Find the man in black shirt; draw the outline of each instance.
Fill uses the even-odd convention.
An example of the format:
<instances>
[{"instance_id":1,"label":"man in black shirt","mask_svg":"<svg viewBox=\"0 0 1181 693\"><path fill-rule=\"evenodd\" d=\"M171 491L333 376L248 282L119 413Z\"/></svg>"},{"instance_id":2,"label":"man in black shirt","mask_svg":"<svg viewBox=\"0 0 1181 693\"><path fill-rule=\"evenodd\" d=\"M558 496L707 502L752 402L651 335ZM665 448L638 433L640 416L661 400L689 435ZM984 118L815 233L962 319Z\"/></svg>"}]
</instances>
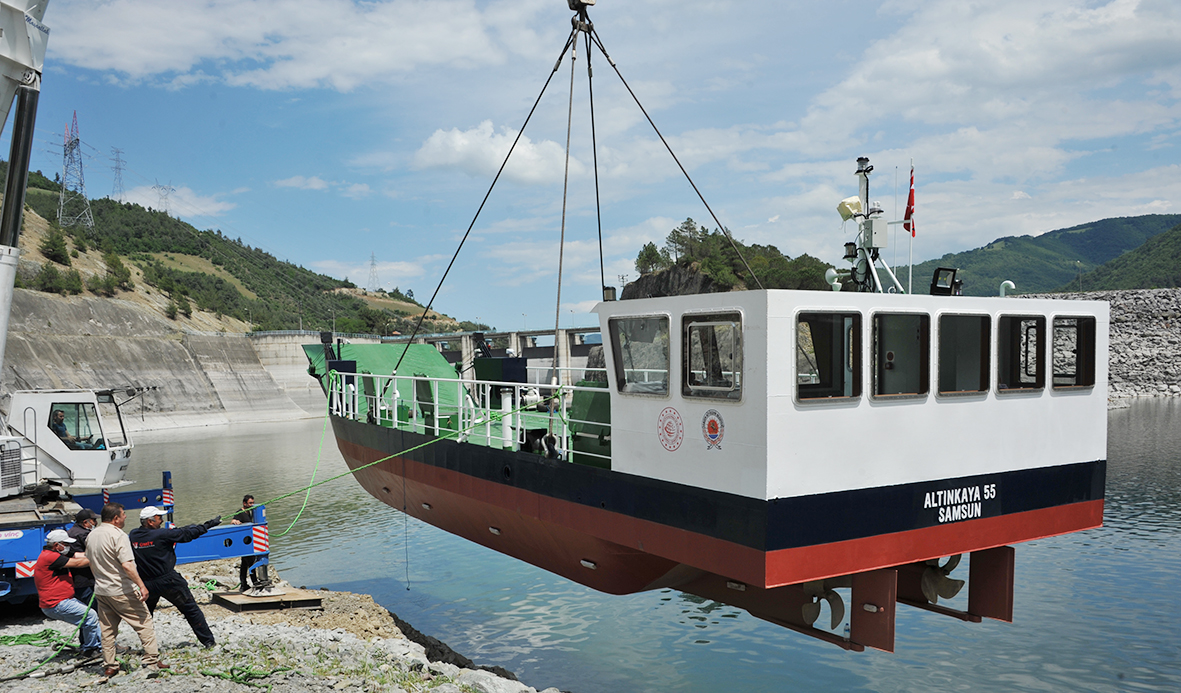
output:
<instances>
[{"instance_id":1,"label":"man in black shirt","mask_svg":"<svg viewBox=\"0 0 1181 693\"><path fill-rule=\"evenodd\" d=\"M70 556L77 555L85 555L86 545L86 540L92 529L97 525L98 515L94 511L84 508L76 514L73 526L66 533L75 542L69 545ZM94 577L89 567L71 568L75 592L75 598L83 604L90 604L94 586Z\"/></svg>"},{"instance_id":2,"label":"man in black shirt","mask_svg":"<svg viewBox=\"0 0 1181 693\"><path fill-rule=\"evenodd\" d=\"M140 526L130 532L129 536L139 573L147 587L149 596L146 601L149 611L153 612L161 596L175 605L185 618L203 647L212 647L215 643L214 637L184 578L175 569L176 559L175 544L188 542L204 534L211 528L220 524L220 516L204 523L174 528L163 528L163 517L168 511L149 506L140 511Z\"/></svg>"},{"instance_id":3,"label":"man in black shirt","mask_svg":"<svg viewBox=\"0 0 1181 693\"><path fill-rule=\"evenodd\" d=\"M239 568L240 580L240 591L245 592L252 587L249 580L253 579L253 587L259 587L264 586L257 573L252 567L257 559L254 555L242 557ZM231 522L235 525L254 523L254 495L246 494L242 501L242 511L235 515Z\"/></svg>"}]
</instances>

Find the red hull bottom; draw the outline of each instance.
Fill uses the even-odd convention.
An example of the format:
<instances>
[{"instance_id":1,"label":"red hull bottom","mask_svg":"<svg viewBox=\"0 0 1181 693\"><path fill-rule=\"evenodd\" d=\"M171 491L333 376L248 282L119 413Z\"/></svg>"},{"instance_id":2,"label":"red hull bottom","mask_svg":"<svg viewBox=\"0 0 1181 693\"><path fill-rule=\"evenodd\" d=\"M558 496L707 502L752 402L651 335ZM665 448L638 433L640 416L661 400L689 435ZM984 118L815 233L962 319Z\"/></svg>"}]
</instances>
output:
<instances>
[{"instance_id":1,"label":"red hull bottom","mask_svg":"<svg viewBox=\"0 0 1181 693\"><path fill-rule=\"evenodd\" d=\"M664 588L673 588L745 609L755 616L856 651L866 646L893 651L894 609L897 600L968 620L979 620L981 616L1012 620L1012 548L985 550L1010 543L1100 526L1104 501L1098 500L841 542L767 552L593 508L574 505L403 458L392 458L356 472L357 481L374 497L433 526L610 595ZM972 552L973 579L971 600L988 606L969 614L924 604L920 593L915 599L915 563L942 556ZM848 639L811 627L803 616L803 606L815 600L800 583L845 575L853 575L853 633ZM385 456L376 451L339 438L340 449L354 470ZM696 564L716 567L711 571L670 557L687 551ZM980 564L987 579L976 579L976 563ZM899 597L899 566L910 569L901 571L903 597ZM993 553L1004 549L1007 553L995 564Z\"/></svg>"}]
</instances>

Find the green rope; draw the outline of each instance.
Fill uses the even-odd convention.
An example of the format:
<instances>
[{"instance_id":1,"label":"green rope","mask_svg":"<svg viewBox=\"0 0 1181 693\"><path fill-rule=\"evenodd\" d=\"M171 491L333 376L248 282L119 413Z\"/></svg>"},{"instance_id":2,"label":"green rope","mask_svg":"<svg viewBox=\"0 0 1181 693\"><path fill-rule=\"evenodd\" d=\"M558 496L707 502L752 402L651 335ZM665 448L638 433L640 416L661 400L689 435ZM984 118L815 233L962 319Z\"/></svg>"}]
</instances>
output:
<instances>
[{"instance_id":1,"label":"green rope","mask_svg":"<svg viewBox=\"0 0 1181 693\"><path fill-rule=\"evenodd\" d=\"M210 579L201 586L207 591L216 591L218 584L217 579Z\"/></svg>"},{"instance_id":2,"label":"green rope","mask_svg":"<svg viewBox=\"0 0 1181 693\"><path fill-rule=\"evenodd\" d=\"M22 679L37 671L54 659L64 650L73 648L73 643L92 608L95 597L93 593L83 615L69 635L62 635L60 631L48 627L37 633L13 636L0 636L0 645L18 645L23 644L44 647L55 647L54 651L45 659L35 666L25 671L0 678L0 681Z\"/></svg>"},{"instance_id":3,"label":"green rope","mask_svg":"<svg viewBox=\"0 0 1181 693\"><path fill-rule=\"evenodd\" d=\"M63 645L67 647L72 647L72 641L56 629L46 628L36 633L30 633L12 636L0 636L0 645L7 646L27 645L38 647L49 647L57 645Z\"/></svg>"},{"instance_id":4,"label":"green rope","mask_svg":"<svg viewBox=\"0 0 1181 693\"><path fill-rule=\"evenodd\" d=\"M324 423L323 427L315 464L312 474L311 481L314 485L316 475L322 458L322 454L329 416L326 409L324 419ZM277 538L284 536L291 530L302 515L307 505L310 495L311 486L308 486L306 494L302 506L287 528L274 536Z\"/></svg>"},{"instance_id":5,"label":"green rope","mask_svg":"<svg viewBox=\"0 0 1181 693\"><path fill-rule=\"evenodd\" d=\"M415 451L444 440L457 440L461 435L484 425L485 421L479 421L459 430L448 431L436 438L420 444L386 456L369 463L278 496L266 501L263 505L267 506L300 493L309 492L314 488L351 475L368 468ZM561 387L553 395L531 405L524 405L508 412L493 411L489 412L491 420L495 422L523 411L539 403L553 400L563 395ZM328 377L335 379L341 376L335 371L331 371ZM328 418L326 413L325 422L325 433ZM238 511L230 511L222 515L227 515ZM284 533L290 531L290 525ZM321 447L324 436L322 434Z\"/></svg>"},{"instance_id":6,"label":"green rope","mask_svg":"<svg viewBox=\"0 0 1181 693\"><path fill-rule=\"evenodd\" d=\"M251 669L247 667L231 667L228 672L221 672L206 670L201 670L201 674L222 679L257 688L264 688L269 692L274 684L255 683L254 680L268 677L280 671L291 670L291 667L280 667L269 671Z\"/></svg>"}]
</instances>

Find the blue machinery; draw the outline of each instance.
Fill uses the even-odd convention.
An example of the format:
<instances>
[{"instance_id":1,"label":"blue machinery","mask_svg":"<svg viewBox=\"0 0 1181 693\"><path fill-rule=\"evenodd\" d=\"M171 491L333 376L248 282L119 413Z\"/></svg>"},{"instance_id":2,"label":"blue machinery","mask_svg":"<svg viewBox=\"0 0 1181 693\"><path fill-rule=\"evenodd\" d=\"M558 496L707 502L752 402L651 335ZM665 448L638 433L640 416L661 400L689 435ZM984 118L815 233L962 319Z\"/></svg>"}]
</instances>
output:
<instances>
[{"instance_id":1,"label":"blue machinery","mask_svg":"<svg viewBox=\"0 0 1181 693\"><path fill-rule=\"evenodd\" d=\"M33 567L45 544L45 537L52 530L69 528L73 523L56 521L48 523L32 521L25 526L7 526L0 531L0 602L18 602L37 593L32 577ZM225 519L226 523L213 528L193 541L175 545L178 564L251 556L256 557L255 567L269 564L269 533L264 505L253 507L253 524L229 525L229 515ZM133 511L151 505L167 509L169 526L173 523L174 499L171 471L164 471L161 488L99 493L73 496L73 503L100 513L105 502L122 503L131 518L137 517Z\"/></svg>"}]
</instances>

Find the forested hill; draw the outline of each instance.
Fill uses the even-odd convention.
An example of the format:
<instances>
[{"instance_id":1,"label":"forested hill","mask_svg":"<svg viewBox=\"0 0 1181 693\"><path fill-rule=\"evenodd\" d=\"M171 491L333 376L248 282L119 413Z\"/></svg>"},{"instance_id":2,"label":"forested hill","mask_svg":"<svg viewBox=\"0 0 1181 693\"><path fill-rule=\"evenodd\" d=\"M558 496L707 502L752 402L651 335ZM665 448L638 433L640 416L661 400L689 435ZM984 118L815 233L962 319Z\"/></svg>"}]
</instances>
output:
<instances>
[{"instance_id":1,"label":"forested hill","mask_svg":"<svg viewBox=\"0 0 1181 693\"><path fill-rule=\"evenodd\" d=\"M1060 288L1064 291L1077 291L1080 284L1085 291L1101 290L1175 288L1181 287L1181 223L1169 230L1151 238L1137 248L1131 250Z\"/></svg>"},{"instance_id":2,"label":"forested hill","mask_svg":"<svg viewBox=\"0 0 1181 693\"><path fill-rule=\"evenodd\" d=\"M135 278L169 300L164 312L175 319L197 310L236 318L259 330L290 329L333 329L342 333L408 334L423 308L408 290L365 292L347 280L338 280L300 267L223 234L220 230L199 230L167 213L105 198L89 201L95 225L90 233L75 225L63 230L57 224L60 187L39 172L31 172L26 199L27 208L46 220L48 227L33 246L40 252L40 270L24 271L17 280L25 287L66 294L91 293L107 297L137 290ZM448 318L432 311L422 329L428 333L491 328Z\"/></svg>"},{"instance_id":3,"label":"forested hill","mask_svg":"<svg viewBox=\"0 0 1181 693\"><path fill-rule=\"evenodd\" d=\"M1002 281L1012 280L1020 293L1050 292L1066 288L1072 280L1076 291L1078 275L1084 274L1083 289L1101 288L1089 285L1084 275L1132 250L1181 223L1181 214L1111 218L1048 232L1039 236L1002 237L981 248L948 255L916 265L914 271L916 293L922 292L937 267L959 268L958 278L964 281L964 294L978 296L995 295ZM1135 276L1135 269L1117 275L1127 284L1105 287L1123 289L1152 288L1151 282L1146 283ZM1175 254L1171 258L1175 267L1181 262L1181 255Z\"/></svg>"}]
</instances>

